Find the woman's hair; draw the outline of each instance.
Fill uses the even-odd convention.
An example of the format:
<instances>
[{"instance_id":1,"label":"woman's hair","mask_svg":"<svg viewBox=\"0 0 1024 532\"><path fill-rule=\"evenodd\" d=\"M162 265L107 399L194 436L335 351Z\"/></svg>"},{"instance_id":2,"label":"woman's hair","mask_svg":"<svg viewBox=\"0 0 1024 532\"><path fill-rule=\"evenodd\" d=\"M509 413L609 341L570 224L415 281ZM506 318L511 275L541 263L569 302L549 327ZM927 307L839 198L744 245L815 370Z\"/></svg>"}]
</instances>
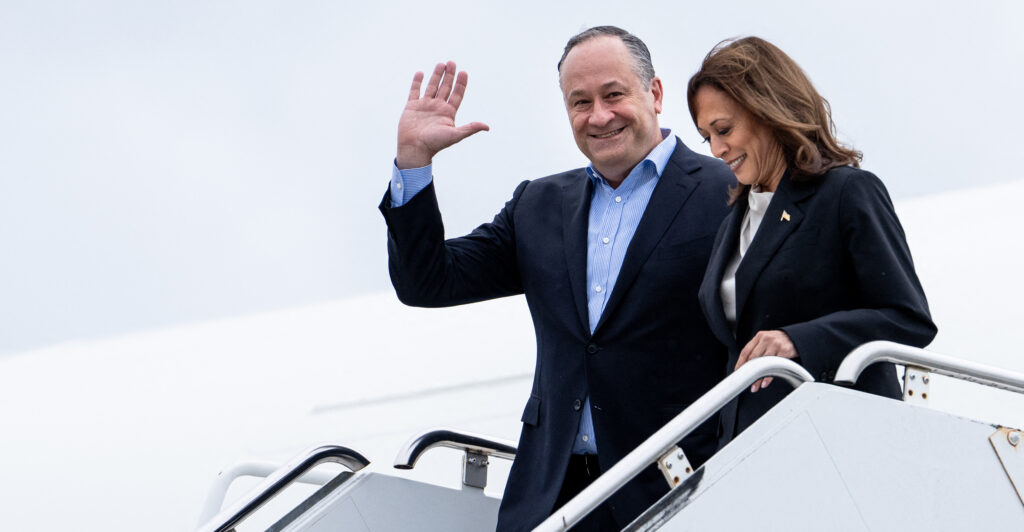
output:
<instances>
[{"instance_id":1,"label":"woman's hair","mask_svg":"<svg viewBox=\"0 0 1024 532\"><path fill-rule=\"evenodd\" d=\"M710 86L727 94L759 120L769 129L780 146L786 163L794 179L805 179L822 174L834 167L846 165L859 166L862 153L842 145L835 139L835 129L829 104L815 89L801 68L785 52L757 36L722 41L707 54L699 70L689 80L687 94L689 109L695 124L697 119L695 100L696 93L702 86ZM745 186L735 191L734 198L745 191Z\"/></svg>"}]
</instances>

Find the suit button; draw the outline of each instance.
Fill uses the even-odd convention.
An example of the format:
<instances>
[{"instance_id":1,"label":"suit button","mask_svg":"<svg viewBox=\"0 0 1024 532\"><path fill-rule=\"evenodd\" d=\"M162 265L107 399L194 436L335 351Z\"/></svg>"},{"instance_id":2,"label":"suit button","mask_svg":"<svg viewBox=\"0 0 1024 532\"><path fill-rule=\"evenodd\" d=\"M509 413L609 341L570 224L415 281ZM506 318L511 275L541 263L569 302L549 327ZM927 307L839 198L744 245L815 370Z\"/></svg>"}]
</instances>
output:
<instances>
[{"instance_id":1,"label":"suit button","mask_svg":"<svg viewBox=\"0 0 1024 532\"><path fill-rule=\"evenodd\" d=\"M598 346L595 344L588 344L586 348L587 353L592 354L596 354L598 350Z\"/></svg>"},{"instance_id":2,"label":"suit button","mask_svg":"<svg viewBox=\"0 0 1024 532\"><path fill-rule=\"evenodd\" d=\"M573 404L573 408L576 412L577 411L581 410L582 406L582 401L578 399L576 399Z\"/></svg>"}]
</instances>

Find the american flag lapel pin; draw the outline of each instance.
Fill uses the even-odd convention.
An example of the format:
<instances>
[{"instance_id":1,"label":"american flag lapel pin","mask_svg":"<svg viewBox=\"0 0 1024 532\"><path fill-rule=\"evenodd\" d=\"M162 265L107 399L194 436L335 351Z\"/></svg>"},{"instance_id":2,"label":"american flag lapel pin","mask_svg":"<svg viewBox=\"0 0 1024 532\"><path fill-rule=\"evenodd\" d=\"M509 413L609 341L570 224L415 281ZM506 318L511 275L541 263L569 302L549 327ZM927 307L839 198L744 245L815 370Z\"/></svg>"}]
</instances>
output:
<instances>
[{"instance_id":1,"label":"american flag lapel pin","mask_svg":"<svg viewBox=\"0 0 1024 532\"><path fill-rule=\"evenodd\" d=\"M786 222L790 221L790 215L787 211L783 210L780 220L781 221L786 221Z\"/></svg>"}]
</instances>

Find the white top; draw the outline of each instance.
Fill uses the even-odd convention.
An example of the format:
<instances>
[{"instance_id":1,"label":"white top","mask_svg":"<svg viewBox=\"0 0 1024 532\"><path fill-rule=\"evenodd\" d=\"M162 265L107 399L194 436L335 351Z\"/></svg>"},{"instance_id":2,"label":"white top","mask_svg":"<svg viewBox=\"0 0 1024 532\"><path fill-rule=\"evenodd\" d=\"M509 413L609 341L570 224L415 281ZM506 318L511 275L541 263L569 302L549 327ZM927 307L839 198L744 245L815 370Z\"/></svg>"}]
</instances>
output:
<instances>
[{"instance_id":1,"label":"white top","mask_svg":"<svg viewBox=\"0 0 1024 532\"><path fill-rule=\"evenodd\" d=\"M748 208L742 221L738 249L727 266L723 275L720 291L725 316L730 325L735 329L736 319L736 284L735 277L738 267L750 245L759 227L773 196L774 192L758 192L753 186L748 193Z\"/></svg>"}]
</instances>

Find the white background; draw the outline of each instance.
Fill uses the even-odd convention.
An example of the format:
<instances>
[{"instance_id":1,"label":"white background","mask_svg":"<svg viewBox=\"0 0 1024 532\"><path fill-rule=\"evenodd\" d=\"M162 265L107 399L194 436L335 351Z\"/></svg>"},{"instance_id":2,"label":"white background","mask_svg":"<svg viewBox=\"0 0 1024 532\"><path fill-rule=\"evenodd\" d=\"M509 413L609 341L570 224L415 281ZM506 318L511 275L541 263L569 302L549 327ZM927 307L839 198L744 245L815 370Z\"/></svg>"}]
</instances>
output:
<instances>
[{"instance_id":1,"label":"white background","mask_svg":"<svg viewBox=\"0 0 1024 532\"><path fill-rule=\"evenodd\" d=\"M436 159L437 185L449 233L460 235L496 213L519 181L586 164L571 139L554 68L566 39L592 24L618 24L646 40L667 92L662 125L673 127L685 143L704 152L686 110L684 85L706 52L723 37L752 34L767 38L795 57L832 104L841 137L866 153L864 166L881 176L896 199L940 333L935 350L1023 371L1017 345L1024 260L1018 233L1024 48L1021 2L600 2L407 3L175 1L0 2L0 355L0 501L0 529L186 530L196 522L206 488L220 469L246 457L281 460L320 440L352 445L386 468L399 443L417 429L442 423L514 439L532 368L533 340L521 298L443 312L401 308L388 293L384 223L375 209L388 180L398 119L413 72L451 58L471 74L460 121L481 120L492 126ZM1022 426L1020 399L972 400L934 390L937 404L972 416ZM390 333L398 321L417 323L407 336ZM511 380L488 388L459 388L495 378Z\"/></svg>"},{"instance_id":2,"label":"white background","mask_svg":"<svg viewBox=\"0 0 1024 532\"><path fill-rule=\"evenodd\" d=\"M646 40L667 92L662 125L674 128L686 144L703 151L686 110L684 85L706 52L722 38L753 33L773 41L795 58L832 103L840 136L865 152L865 167L881 176L896 198L1019 178L1018 161L1024 87L1024 40L1019 27L1024 5L1017 1L861 2L419 2L119 1L0 2L0 354L78 339L316 303L388 288L383 223L375 208L385 188L395 144L395 128L412 73L451 58L471 74L460 119L486 121L492 128L441 155L435 162L439 193L450 234L462 233L494 215L519 181L585 164L573 142L557 85L555 65L567 38L587 26L616 23Z\"/></svg>"}]
</instances>

